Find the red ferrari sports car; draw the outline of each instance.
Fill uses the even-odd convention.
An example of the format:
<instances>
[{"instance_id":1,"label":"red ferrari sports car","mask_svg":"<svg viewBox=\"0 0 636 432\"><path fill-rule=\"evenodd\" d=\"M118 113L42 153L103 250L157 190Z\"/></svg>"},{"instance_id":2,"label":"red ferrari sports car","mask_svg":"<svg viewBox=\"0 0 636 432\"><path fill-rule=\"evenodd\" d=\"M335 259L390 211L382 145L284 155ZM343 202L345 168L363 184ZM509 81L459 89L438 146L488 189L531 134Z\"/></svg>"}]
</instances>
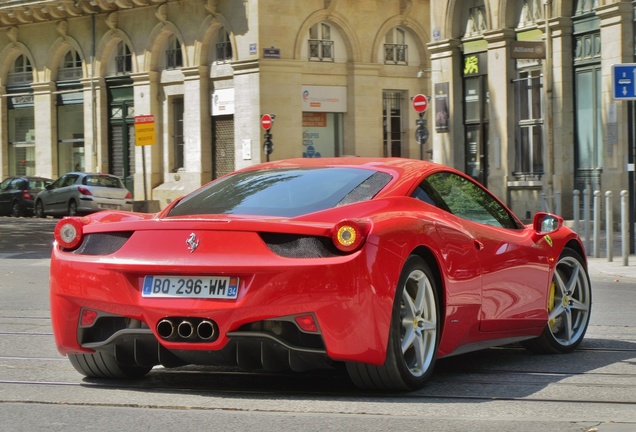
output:
<instances>
[{"instance_id":1,"label":"red ferrari sports car","mask_svg":"<svg viewBox=\"0 0 636 432\"><path fill-rule=\"evenodd\" d=\"M155 366L231 365L250 370L307 370L332 367L343 361L354 384L365 389L410 390L422 387L432 373L437 358L519 341L534 352L563 353L574 350L584 338L591 312L591 290L584 249L578 235L563 225L561 217L541 212L526 226L496 197L461 172L439 164L407 159L348 158L285 160L253 166L222 177L177 200L155 215L106 210L86 217L63 218L56 226L50 277L51 313L57 347L80 373L90 377L109 378L142 377Z\"/></svg>"}]
</instances>

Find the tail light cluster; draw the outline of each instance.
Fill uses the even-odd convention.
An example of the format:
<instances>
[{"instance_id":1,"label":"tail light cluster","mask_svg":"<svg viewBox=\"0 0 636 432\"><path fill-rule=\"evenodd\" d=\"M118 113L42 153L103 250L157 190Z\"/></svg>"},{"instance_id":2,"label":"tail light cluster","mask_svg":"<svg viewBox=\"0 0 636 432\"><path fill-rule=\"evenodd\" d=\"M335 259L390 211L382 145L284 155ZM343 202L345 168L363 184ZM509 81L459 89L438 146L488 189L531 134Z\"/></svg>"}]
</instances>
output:
<instances>
[{"instance_id":1,"label":"tail light cluster","mask_svg":"<svg viewBox=\"0 0 636 432\"><path fill-rule=\"evenodd\" d=\"M332 232L332 240L335 246L340 250L347 253L356 251L362 246L365 241L368 230L368 226L366 222L357 220L344 220L336 224Z\"/></svg>"},{"instance_id":2,"label":"tail light cluster","mask_svg":"<svg viewBox=\"0 0 636 432\"><path fill-rule=\"evenodd\" d=\"M87 224L84 218L72 217L65 217L55 226L54 237L60 247L70 250L76 249L82 242L84 236L83 231L83 226Z\"/></svg>"},{"instance_id":3,"label":"tail light cluster","mask_svg":"<svg viewBox=\"0 0 636 432\"><path fill-rule=\"evenodd\" d=\"M22 193L22 198L26 200L32 200L33 198L33 197L28 190L23 190Z\"/></svg>"},{"instance_id":4,"label":"tail light cluster","mask_svg":"<svg viewBox=\"0 0 636 432\"><path fill-rule=\"evenodd\" d=\"M78 186L78 192L83 195L92 196L92 194L90 190L84 187L80 186L79 188Z\"/></svg>"}]
</instances>

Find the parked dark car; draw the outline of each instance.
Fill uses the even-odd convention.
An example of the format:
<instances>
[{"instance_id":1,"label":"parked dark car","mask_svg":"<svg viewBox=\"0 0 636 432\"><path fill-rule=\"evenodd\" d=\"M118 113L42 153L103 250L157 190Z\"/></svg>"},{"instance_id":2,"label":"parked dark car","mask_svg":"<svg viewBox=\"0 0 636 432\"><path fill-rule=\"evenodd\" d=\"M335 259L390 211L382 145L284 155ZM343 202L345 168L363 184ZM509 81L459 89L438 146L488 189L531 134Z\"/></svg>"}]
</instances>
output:
<instances>
[{"instance_id":1,"label":"parked dark car","mask_svg":"<svg viewBox=\"0 0 636 432\"><path fill-rule=\"evenodd\" d=\"M48 215L59 216L74 216L78 214L87 214L97 212L105 209L131 211L133 201L131 192L127 190L120 178L111 174L97 173L72 172L63 175L45 188L36 198L35 207L35 216L44 217Z\"/></svg>"},{"instance_id":2,"label":"parked dark car","mask_svg":"<svg viewBox=\"0 0 636 432\"><path fill-rule=\"evenodd\" d=\"M16 217L34 214L34 201L39 192L45 189L45 187L54 181L51 179L42 177L26 176L15 176L6 179L0 183L0 214L5 215L9 214Z\"/></svg>"}]
</instances>

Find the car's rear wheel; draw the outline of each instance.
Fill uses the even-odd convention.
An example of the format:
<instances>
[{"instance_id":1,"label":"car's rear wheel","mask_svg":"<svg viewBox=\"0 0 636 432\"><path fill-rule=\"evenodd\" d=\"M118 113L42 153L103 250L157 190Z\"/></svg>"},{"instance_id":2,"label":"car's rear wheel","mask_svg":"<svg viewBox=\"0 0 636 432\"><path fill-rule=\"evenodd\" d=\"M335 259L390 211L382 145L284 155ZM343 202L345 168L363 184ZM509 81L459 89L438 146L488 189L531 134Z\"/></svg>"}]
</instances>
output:
<instances>
[{"instance_id":1,"label":"car's rear wheel","mask_svg":"<svg viewBox=\"0 0 636 432\"><path fill-rule=\"evenodd\" d=\"M140 378L146 375L153 367L147 366L128 366L119 364L113 355L102 352L96 352L92 354L69 354L68 357L74 368L80 373L88 377L97 378Z\"/></svg>"},{"instance_id":2,"label":"car's rear wheel","mask_svg":"<svg viewBox=\"0 0 636 432\"><path fill-rule=\"evenodd\" d=\"M68 215L71 216L76 216L77 214L77 203L73 200L71 200L68 205Z\"/></svg>"},{"instance_id":3,"label":"car's rear wheel","mask_svg":"<svg viewBox=\"0 0 636 432\"><path fill-rule=\"evenodd\" d=\"M43 204L41 200L35 202L35 213L36 217L41 218L45 218L46 214L45 216L44 208Z\"/></svg>"},{"instance_id":4,"label":"car's rear wheel","mask_svg":"<svg viewBox=\"0 0 636 432\"><path fill-rule=\"evenodd\" d=\"M12 204L12 213L11 213L13 217L20 217L24 214L23 213L22 209L17 201L14 201Z\"/></svg>"},{"instance_id":5,"label":"car's rear wheel","mask_svg":"<svg viewBox=\"0 0 636 432\"><path fill-rule=\"evenodd\" d=\"M565 353L573 351L582 341L586 332L589 323L591 311L591 290L589 276L583 259L577 252L569 248L565 248L558 260L553 278L549 288L548 301L549 320L542 334L537 338L524 342L524 346L531 351L539 353Z\"/></svg>"},{"instance_id":6,"label":"car's rear wheel","mask_svg":"<svg viewBox=\"0 0 636 432\"><path fill-rule=\"evenodd\" d=\"M402 271L397 288L392 315L390 332L385 363L380 366L375 366L358 363L347 363L347 369L352 380L358 387L366 389L391 390L414 390L422 387L431 375L434 367L440 332L440 315L436 280L428 264L420 256L411 256L407 260Z\"/></svg>"}]
</instances>

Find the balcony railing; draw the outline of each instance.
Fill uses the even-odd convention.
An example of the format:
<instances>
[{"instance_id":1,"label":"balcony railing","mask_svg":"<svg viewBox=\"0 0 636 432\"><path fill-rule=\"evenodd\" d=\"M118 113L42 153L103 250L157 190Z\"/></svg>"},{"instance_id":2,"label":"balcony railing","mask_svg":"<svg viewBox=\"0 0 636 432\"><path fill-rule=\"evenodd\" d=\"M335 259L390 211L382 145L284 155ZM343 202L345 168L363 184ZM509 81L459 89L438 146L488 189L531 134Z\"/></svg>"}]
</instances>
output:
<instances>
[{"instance_id":1,"label":"balcony railing","mask_svg":"<svg viewBox=\"0 0 636 432\"><path fill-rule=\"evenodd\" d=\"M309 60L316 61L334 61L333 41L327 40L323 40L309 39Z\"/></svg>"}]
</instances>

